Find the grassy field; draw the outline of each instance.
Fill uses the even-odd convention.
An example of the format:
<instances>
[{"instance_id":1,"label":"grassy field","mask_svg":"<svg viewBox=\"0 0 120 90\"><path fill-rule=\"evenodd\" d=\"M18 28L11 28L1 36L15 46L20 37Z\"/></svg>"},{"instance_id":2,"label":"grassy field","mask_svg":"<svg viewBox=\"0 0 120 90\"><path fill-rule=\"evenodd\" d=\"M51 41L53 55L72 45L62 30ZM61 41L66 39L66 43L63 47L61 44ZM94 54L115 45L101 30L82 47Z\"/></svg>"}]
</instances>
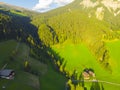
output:
<instances>
[{"instance_id":1,"label":"grassy field","mask_svg":"<svg viewBox=\"0 0 120 90\"><path fill-rule=\"evenodd\" d=\"M12 80L8 80L0 78L0 90L4 89L7 90L19 90L21 87L21 90L49 90L47 89L56 90L62 90L66 87L64 86L66 81L66 80L64 76L55 71L50 62L48 65L46 64L41 63L40 61L35 59L31 57L29 55L29 48L30 49L27 45L23 43L19 43L13 40L9 40L9 41L0 42L0 68L1 68L6 64L7 64L6 69L14 69L16 74L15 73L15 78ZM28 59L30 65L33 72L37 72L41 75L36 75L29 72L26 72L24 69L24 65L26 58L27 59ZM14 56L12 60L10 58L13 53L16 49L17 49L17 53ZM29 60L27 57L29 56L29 57ZM16 48L17 46L18 48ZM3 88L4 87L6 88Z\"/></svg>"},{"instance_id":2,"label":"grassy field","mask_svg":"<svg viewBox=\"0 0 120 90\"><path fill-rule=\"evenodd\" d=\"M21 12L16 11L14 10L10 10L11 13L21 16L28 16L26 15Z\"/></svg>"},{"instance_id":3,"label":"grassy field","mask_svg":"<svg viewBox=\"0 0 120 90\"><path fill-rule=\"evenodd\" d=\"M68 80L64 77L62 76L64 75L60 75L62 74L55 72L57 71L54 71L52 66L50 65L47 67L49 68L46 74L40 77L41 86L40 84L41 90L65 90L65 84L67 81Z\"/></svg>"},{"instance_id":4,"label":"grassy field","mask_svg":"<svg viewBox=\"0 0 120 90\"><path fill-rule=\"evenodd\" d=\"M119 69L120 63L120 40L117 41L107 42L106 45L108 48L110 55L110 62L113 70L112 70L114 75L120 75L120 67Z\"/></svg>"},{"instance_id":5,"label":"grassy field","mask_svg":"<svg viewBox=\"0 0 120 90\"><path fill-rule=\"evenodd\" d=\"M12 80L0 79L0 86L1 90L2 90L5 85L6 89L7 90L17 90L22 87L22 90L40 90L38 89L45 90L64 90L65 88L65 82L67 81L64 76L57 72L56 71L50 62L48 62L48 65L42 63L38 60L35 59L31 57L29 57L29 62L33 70L38 71L36 72L40 73L40 77L35 75L24 71L24 63L27 58L26 57L28 56L29 52L29 47L22 43L19 43L13 40L9 40L11 41L5 41L0 43L0 65L1 69L6 63L7 65L6 69L7 68L14 69L16 73L15 78ZM120 68L119 70L120 60L119 56L120 50L120 41L116 41L106 42L106 46L109 51L110 57L110 63L112 71L112 73L107 72L97 61L96 59L91 53L87 47L83 44L72 44L72 43L67 41L66 43L60 44L55 45L52 47L54 51L56 51L63 59L64 57L64 64L66 61L66 70L70 71L71 73L76 69L78 72L80 74L84 68L91 68L95 71L96 77L99 80L101 80L119 84L120 82L120 78L119 80L120 74ZM99 83L100 86L102 84L104 88L104 90L120 90L120 86L119 85L115 85L104 83ZM15 54L14 59L12 62L10 59L11 54L12 56L12 52L16 50L16 46L18 46L17 51L18 51L16 55ZM85 85L88 89L89 90L92 84L93 83L87 83L86 81Z\"/></svg>"},{"instance_id":6,"label":"grassy field","mask_svg":"<svg viewBox=\"0 0 120 90\"><path fill-rule=\"evenodd\" d=\"M0 64L1 68L6 64L7 64L6 68L8 69L12 69L16 71L15 72L16 74L14 79L12 80L6 80L1 78L0 81L0 87L1 89L4 85L6 88L6 90L17 90L22 87L23 90L39 90L40 86L39 88L40 84L39 81L39 77L30 73L26 72L25 73L24 67L24 63L27 55L29 54L28 50L29 46L28 48L25 44L21 43L20 44L17 42L13 40L11 40L9 41L1 42L0 45ZM42 64L38 61L30 57L29 60L31 64L31 68L32 67L34 68L37 66L35 65L36 63L37 64L40 65L37 68L39 68L39 70L44 71L48 68L47 67L46 65L41 65ZM17 52L14 56L12 60L10 58L14 51L16 50L16 46L18 46L17 51ZM44 70L40 69L42 68L44 68ZM35 63L35 64L34 64L32 64L33 62Z\"/></svg>"},{"instance_id":7,"label":"grassy field","mask_svg":"<svg viewBox=\"0 0 120 90\"><path fill-rule=\"evenodd\" d=\"M120 50L120 41L116 42L106 43L106 47L109 49L110 53L111 59L110 61L112 65L111 67L113 71L112 73L111 73L107 71L98 63L96 59L91 53L87 47L83 44L73 44L67 41L65 43L61 44L54 45L53 47L52 47L54 51L56 51L63 59L64 57L64 62L66 62L66 70L70 72L74 72L72 71L75 69L80 73L82 72L84 68L91 68L95 71L96 77L99 81L100 80L111 82L117 83L119 84L120 82L120 78L119 80L120 75L119 70L120 60L119 56ZM104 88L104 90L120 90L120 85L115 85L104 83L99 83L100 85L102 84ZM93 83L85 83L86 87L90 90L91 84Z\"/></svg>"}]
</instances>

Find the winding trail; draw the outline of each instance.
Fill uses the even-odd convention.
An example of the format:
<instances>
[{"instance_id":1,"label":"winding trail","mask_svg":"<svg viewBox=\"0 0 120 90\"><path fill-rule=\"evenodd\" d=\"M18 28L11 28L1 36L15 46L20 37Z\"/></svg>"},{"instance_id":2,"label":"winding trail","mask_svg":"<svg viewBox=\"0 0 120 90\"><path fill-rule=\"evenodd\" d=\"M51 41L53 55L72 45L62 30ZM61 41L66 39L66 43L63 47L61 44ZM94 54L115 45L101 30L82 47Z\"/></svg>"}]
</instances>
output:
<instances>
[{"instance_id":1,"label":"winding trail","mask_svg":"<svg viewBox=\"0 0 120 90\"><path fill-rule=\"evenodd\" d=\"M107 81L99 80L74 80L72 81L79 82L96 82L105 83L117 86L120 86L120 83L116 83Z\"/></svg>"},{"instance_id":2,"label":"winding trail","mask_svg":"<svg viewBox=\"0 0 120 90\"><path fill-rule=\"evenodd\" d=\"M88 82L89 83L94 82L98 83L96 82L100 83L104 83L109 84L116 86L120 86L120 84L118 83L116 83L108 81L98 80L95 79L91 80L71 80L74 82ZM66 85L65 90L67 90L67 86L68 87L66 83L65 87Z\"/></svg>"}]
</instances>

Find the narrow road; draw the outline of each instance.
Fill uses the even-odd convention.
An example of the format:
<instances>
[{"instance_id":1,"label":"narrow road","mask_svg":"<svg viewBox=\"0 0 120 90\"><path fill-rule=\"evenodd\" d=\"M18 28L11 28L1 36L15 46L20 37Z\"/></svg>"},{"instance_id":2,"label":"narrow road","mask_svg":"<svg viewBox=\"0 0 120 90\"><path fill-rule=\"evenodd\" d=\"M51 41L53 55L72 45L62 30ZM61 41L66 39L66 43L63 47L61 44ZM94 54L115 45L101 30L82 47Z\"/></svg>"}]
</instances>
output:
<instances>
[{"instance_id":1,"label":"narrow road","mask_svg":"<svg viewBox=\"0 0 120 90\"><path fill-rule=\"evenodd\" d=\"M116 83L107 81L99 80L72 80L75 82L96 82L105 83L117 86L120 86L120 83Z\"/></svg>"},{"instance_id":2,"label":"narrow road","mask_svg":"<svg viewBox=\"0 0 120 90\"><path fill-rule=\"evenodd\" d=\"M120 86L120 84L118 83L111 82L100 80L97 81L100 82L105 83L113 85Z\"/></svg>"}]
</instances>

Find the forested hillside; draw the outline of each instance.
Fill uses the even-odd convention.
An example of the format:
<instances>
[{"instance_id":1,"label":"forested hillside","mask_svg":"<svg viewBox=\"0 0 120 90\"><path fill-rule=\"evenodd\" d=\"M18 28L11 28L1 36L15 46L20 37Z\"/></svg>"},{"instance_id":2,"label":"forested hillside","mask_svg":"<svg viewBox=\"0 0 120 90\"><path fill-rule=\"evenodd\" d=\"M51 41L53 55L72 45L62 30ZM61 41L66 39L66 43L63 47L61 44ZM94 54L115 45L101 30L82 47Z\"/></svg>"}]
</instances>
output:
<instances>
[{"instance_id":1,"label":"forested hillside","mask_svg":"<svg viewBox=\"0 0 120 90\"><path fill-rule=\"evenodd\" d=\"M47 46L52 48L55 52L57 52L60 57L63 58L62 62L60 61L56 61L56 63L59 67L61 72L66 73L67 76L71 81L73 76L75 80L79 80L78 77L79 77L81 72L86 68L91 68L95 70L98 75L99 73L98 77L99 79L103 79L105 80L100 74L101 71L102 72L106 73L105 74L105 78L107 76L111 77L110 76L114 71L113 67L114 67L113 63L111 62L115 61L111 58L110 49L106 46L107 42L115 41L120 39L119 22L118 17L119 19L119 14L115 16L115 12L110 12L108 7L107 6L106 7L104 2L99 1L95 0L96 1L86 0L76 0L72 3L64 7L48 12L42 14L37 16L38 17L33 17L32 23L37 27L38 27L38 31L39 37L43 43ZM76 69L79 73L77 75L73 73ZM74 87L71 86L70 81L69 83L72 90ZM108 86L105 86L105 90L107 90ZM99 88L98 88L94 90L103 90ZM113 3L118 1L116 1L109 1ZM83 86L85 90L85 87L90 88L87 86ZM72 80L72 84L76 84ZM118 9L116 12L119 11L119 6ZM80 45L84 43L84 46ZM80 53L83 56L79 56ZM82 59L85 62L81 62ZM95 67L91 65L93 65L94 63ZM87 53L91 53L92 54L87 54ZM115 80L114 78L113 83ZM111 10L113 9L112 7ZM90 56L92 55L93 57ZM76 87L79 88L81 87Z\"/></svg>"},{"instance_id":2,"label":"forested hillside","mask_svg":"<svg viewBox=\"0 0 120 90\"><path fill-rule=\"evenodd\" d=\"M52 89L57 90L57 86L61 89L65 88L67 90L114 90L112 89L119 90L120 88L120 82L119 78L120 74L118 69L120 64L119 61L120 60L119 55L120 47L119 49L120 41L120 12L119 14L120 9L118 0L101 0L103 1L97 0L76 0L70 4L60 8L44 13L38 13L27 11L27 12L22 9L24 11L18 10L5 8L4 5L1 5L0 10L0 40L2 41L10 39L14 39L19 42L23 42L30 46L30 55L34 58L47 65L51 67L47 74L40 76L40 83L42 90L48 90L48 87ZM51 82L54 78L53 77L57 78L56 79L54 82L57 82L57 85L55 86L47 81L50 79ZM61 78L60 83L56 80ZM61 74L65 76L66 78L62 77ZM88 76L86 81L85 75ZM37 71L37 75L40 70ZM55 75L51 74L55 72ZM116 5L116 8L113 6ZM65 82L67 78L67 82ZM105 3L108 2L108 4Z\"/></svg>"},{"instance_id":3,"label":"forested hillside","mask_svg":"<svg viewBox=\"0 0 120 90\"><path fill-rule=\"evenodd\" d=\"M69 5L59 9L40 15L36 16L38 17L33 17L32 23L38 27L38 31L39 37L43 42L45 45L50 46L58 43L62 43L66 41L66 40L70 40L75 44L82 43L80 42L85 43L90 50L95 56L97 60L103 62L104 64L109 62L107 62L109 56L107 52L107 50L104 44L106 42L104 41L118 39L120 38L119 31L119 25L116 25L116 29L114 28L113 28L116 21L111 20L112 23L114 23L113 25L108 21L105 19L107 19L106 16L104 21L103 19L102 21L93 16L89 17L88 16L89 12L88 9L83 9L85 10L80 9L83 6L78 6L78 2L81 2L77 0L76 1ZM75 4L78 8L76 10ZM112 17L108 17L108 19L113 17L111 16ZM65 10L67 11L63 11L63 9ZM91 10L90 8L90 12L92 12ZM104 12L108 12L107 10ZM119 17L118 15L116 18ZM110 14L109 12L108 16ZM65 9L67 8L68 10ZM96 9L91 9L94 10ZM114 16L113 19L115 18ZM78 9L79 8L79 11Z\"/></svg>"}]
</instances>

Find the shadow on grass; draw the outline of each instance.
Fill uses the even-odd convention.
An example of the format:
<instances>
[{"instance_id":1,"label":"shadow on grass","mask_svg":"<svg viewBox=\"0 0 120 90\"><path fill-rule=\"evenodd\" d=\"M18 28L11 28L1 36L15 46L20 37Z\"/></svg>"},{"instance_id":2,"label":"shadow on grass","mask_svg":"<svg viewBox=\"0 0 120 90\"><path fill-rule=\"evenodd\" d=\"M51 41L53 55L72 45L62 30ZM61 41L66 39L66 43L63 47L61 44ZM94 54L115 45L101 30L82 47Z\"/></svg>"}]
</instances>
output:
<instances>
[{"instance_id":1,"label":"shadow on grass","mask_svg":"<svg viewBox=\"0 0 120 90\"><path fill-rule=\"evenodd\" d=\"M101 85L97 82L92 82L92 84L90 90L104 90L104 88L102 84Z\"/></svg>"}]
</instances>

